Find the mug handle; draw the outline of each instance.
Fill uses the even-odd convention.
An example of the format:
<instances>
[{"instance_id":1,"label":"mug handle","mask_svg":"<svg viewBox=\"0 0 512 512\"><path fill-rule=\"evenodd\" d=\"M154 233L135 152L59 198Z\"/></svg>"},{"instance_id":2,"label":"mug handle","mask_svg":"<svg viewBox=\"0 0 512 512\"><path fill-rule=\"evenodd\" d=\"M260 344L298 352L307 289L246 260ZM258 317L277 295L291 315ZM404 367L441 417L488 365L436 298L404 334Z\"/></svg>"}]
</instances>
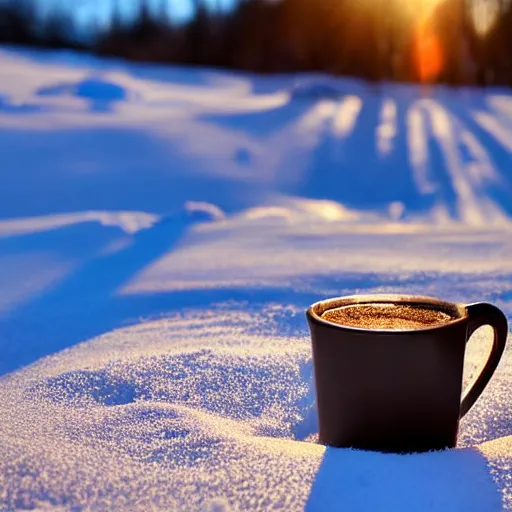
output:
<instances>
[{"instance_id":1,"label":"mug handle","mask_svg":"<svg viewBox=\"0 0 512 512\"><path fill-rule=\"evenodd\" d=\"M485 325L490 325L493 329L494 334L493 343L490 355L481 372L471 386L465 393L461 404L460 417L463 417L471 408L484 390L495 371L501 358L505 348L508 332L508 327L507 318L501 310L494 306L488 303L477 303L466 306L469 320L467 331L467 342L478 328Z\"/></svg>"}]
</instances>

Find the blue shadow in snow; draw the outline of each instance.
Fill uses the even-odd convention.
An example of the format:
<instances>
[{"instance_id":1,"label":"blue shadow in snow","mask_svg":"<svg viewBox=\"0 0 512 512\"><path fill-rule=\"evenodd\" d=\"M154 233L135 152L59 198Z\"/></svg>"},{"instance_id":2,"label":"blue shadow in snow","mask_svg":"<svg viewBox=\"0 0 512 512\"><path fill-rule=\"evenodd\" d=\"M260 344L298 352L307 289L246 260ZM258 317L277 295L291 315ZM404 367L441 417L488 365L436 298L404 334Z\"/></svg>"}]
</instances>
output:
<instances>
[{"instance_id":1,"label":"blue shadow in snow","mask_svg":"<svg viewBox=\"0 0 512 512\"><path fill-rule=\"evenodd\" d=\"M374 91L366 96L352 132L341 138L334 133L330 122L325 125L321 134L319 143L314 151L305 179L289 192L304 197L333 200L341 203L346 206L363 210L385 211L391 202L399 201L404 204L406 212L416 212L426 210L433 204L433 196L419 193L410 169L408 147L406 116L413 99L390 92L381 95ZM393 101L397 111L394 136L391 140L391 148L387 154L380 154L377 147L378 129L381 122L381 109L386 99Z\"/></svg>"},{"instance_id":2,"label":"blue shadow in snow","mask_svg":"<svg viewBox=\"0 0 512 512\"><path fill-rule=\"evenodd\" d=\"M33 362L40 358L116 328L140 322L141 317L149 318L189 308L213 308L215 304L230 301L258 310L264 305L277 302L294 306L296 311L303 311L311 304L324 296L349 294L375 289L382 291L418 291L418 287L436 281L437 275L412 276L398 280L396 276L379 274L344 273L334 276L319 275L301 276L295 284L271 287L224 287L163 292L148 294L120 295L116 292L131 278L154 261L176 248L185 232L192 224L206 219L181 211L132 236L115 234L114 228L106 230L109 235L92 243L92 225L86 224L38 234L7 239L0 244L0 249L5 255L44 250L53 246L65 247L64 254L70 256L87 254L89 261L60 283L23 304L0 320L0 374L4 374ZM276 327L282 335L308 335L303 313L284 312L276 316ZM117 244L122 247L105 254L102 250L105 245ZM81 241L75 246L77 230Z\"/></svg>"},{"instance_id":3,"label":"blue shadow in snow","mask_svg":"<svg viewBox=\"0 0 512 512\"><path fill-rule=\"evenodd\" d=\"M89 108L90 112L104 113L113 111L116 104L128 99L129 93L124 87L116 83L105 80L98 76L93 76L75 83L65 83L42 87L36 92L40 96L71 96L87 100L89 101Z\"/></svg>"},{"instance_id":4,"label":"blue shadow in snow","mask_svg":"<svg viewBox=\"0 0 512 512\"><path fill-rule=\"evenodd\" d=\"M183 213L164 220L151 228L139 232L128 242L127 246L111 253L98 255L63 282L17 309L0 321L0 344L2 355L0 362L0 374L9 372L47 355L73 345L79 341L122 325L123 318L119 318L115 305L115 292L126 281L144 267L170 250L178 241L187 227L195 219L189 218ZM16 241L19 243L28 242L21 237ZM64 228L69 232L70 228Z\"/></svg>"},{"instance_id":5,"label":"blue shadow in snow","mask_svg":"<svg viewBox=\"0 0 512 512\"><path fill-rule=\"evenodd\" d=\"M412 455L385 454L327 447L315 478L305 510L309 512L324 512L344 510L373 511L471 511L502 511L501 495L490 474L488 462L477 449L463 449Z\"/></svg>"},{"instance_id":6,"label":"blue shadow in snow","mask_svg":"<svg viewBox=\"0 0 512 512\"><path fill-rule=\"evenodd\" d=\"M13 103L4 95L0 95L0 114L16 115L16 116L20 115L38 113L43 113L47 112L52 109L47 107L39 105L28 103Z\"/></svg>"},{"instance_id":7,"label":"blue shadow in snow","mask_svg":"<svg viewBox=\"0 0 512 512\"><path fill-rule=\"evenodd\" d=\"M211 202L227 212L234 212L260 203L267 185L250 180L236 180L221 173L212 172L212 164L218 169L219 163L199 154L186 154L182 144L173 139L162 140L141 130L97 127L93 129L23 131L0 129L0 153L2 157L2 170L0 192L0 219L95 210L118 211L140 211L164 214L182 206L183 200ZM30 151L19 151L19 147L30 147Z\"/></svg>"},{"instance_id":8,"label":"blue shadow in snow","mask_svg":"<svg viewBox=\"0 0 512 512\"><path fill-rule=\"evenodd\" d=\"M510 199L512 195L512 154L490 133L477 121L475 116L479 113L490 115L496 118L496 112L492 111L487 103L486 98L489 94L484 95L479 91L466 91L464 95L458 95L449 90L435 100L444 107L448 113L456 117L464 126L481 144L499 178L497 182L488 181L485 185L487 194L499 204L507 214L512 215L512 203ZM508 129L504 137L509 137L512 130L512 119L510 119ZM467 108L469 103L472 108ZM498 124L501 119L497 118Z\"/></svg>"},{"instance_id":9,"label":"blue shadow in snow","mask_svg":"<svg viewBox=\"0 0 512 512\"><path fill-rule=\"evenodd\" d=\"M256 112L249 112L233 114L204 114L199 118L209 123L237 133L245 133L250 136L257 137L269 137L294 121L298 119L314 105L314 101L307 102L291 102L279 107L263 110ZM271 145L272 140L268 141Z\"/></svg>"}]
</instances>

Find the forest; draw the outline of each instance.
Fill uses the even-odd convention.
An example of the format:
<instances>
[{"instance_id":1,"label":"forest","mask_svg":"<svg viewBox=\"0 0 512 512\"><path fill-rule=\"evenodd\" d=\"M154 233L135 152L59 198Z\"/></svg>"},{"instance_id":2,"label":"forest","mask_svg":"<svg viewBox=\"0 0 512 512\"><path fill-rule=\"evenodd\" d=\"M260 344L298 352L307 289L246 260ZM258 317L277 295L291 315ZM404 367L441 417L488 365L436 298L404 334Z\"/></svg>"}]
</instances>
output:
<instances>
[{"instance_id":1,"label":"forest","mask_svg":"<svg viewBox=\"0 0 512 512\"><path fill-rule=\"evenodd\" d=\"M18 0L11 2L5 0L0 6L0 43L50 48L68 48L131 60L233 69L261 73L279 73L317 71L338 75L359 77L372 81L431 82L458 85L512 85L512 2L501 0L442 0L438 1L370 0L241 0L229 11L221 11L200 0L194 0L194 14L185 22L178 22L169 17L164 0L159 8L142 0L137 15L126 21L114 7L110 23L100 28L91 26L89 38L78 37L75 22L69 14L55 9L42 17L36 8L35 0Z\"/></svg>"}]
</instances>

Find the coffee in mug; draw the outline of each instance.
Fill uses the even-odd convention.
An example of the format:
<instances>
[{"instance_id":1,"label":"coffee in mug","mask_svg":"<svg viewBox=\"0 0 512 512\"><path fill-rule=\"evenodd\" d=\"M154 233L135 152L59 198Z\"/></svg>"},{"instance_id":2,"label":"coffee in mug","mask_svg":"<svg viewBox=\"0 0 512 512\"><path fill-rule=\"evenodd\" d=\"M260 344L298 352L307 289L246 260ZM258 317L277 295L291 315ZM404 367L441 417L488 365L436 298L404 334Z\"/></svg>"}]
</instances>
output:
<instances>
[{"instance_id":1,"label":"coffee in mug","mask_svg":"<svg viewBox=\"0 0 512 512\"><path fill-rule=\"evenodd\" d=\"M474 404L490 380L504 351L508 330L506 317L497 307L486 303L466 305L447 302L435 298L393 295L368 295L328 299L312 305L307 312L307 319L311 330L320 442L327 445L399 453L438 450L456 446L459 420ZM462 378L466 343L473 332L482 325L490 325L494 332L493 345L490 355L479 376L462 397Z\"/></svg>"},{"instance_id":2,"label":"coffee in mug","mask_svg":"<svg viewBox=\"0 0 512 512\"><path fill-rule=\"evenodd\" d=\"M359 304L344 306L327 310L322 314L322 318L330 322L351 327L380 330L412 330L442 324L450 321L454 318L447 312L434 308L396 303L370 303L366 304Z\"/></svg>"}]
</instances>

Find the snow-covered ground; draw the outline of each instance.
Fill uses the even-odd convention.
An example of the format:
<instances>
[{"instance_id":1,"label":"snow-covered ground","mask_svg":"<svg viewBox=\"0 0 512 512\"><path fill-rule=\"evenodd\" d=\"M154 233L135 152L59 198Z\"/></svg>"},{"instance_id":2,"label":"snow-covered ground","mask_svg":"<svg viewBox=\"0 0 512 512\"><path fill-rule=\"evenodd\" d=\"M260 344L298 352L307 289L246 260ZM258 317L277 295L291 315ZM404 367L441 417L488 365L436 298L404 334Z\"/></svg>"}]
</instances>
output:
<instances>
[{"instance_id":1,"label":"snow-covered ground","mask_svg":"<svg viewBox=\"0 0 512 512\"><path fill-rule=\"evenodd\" d=\"M491 385L461 424L460 448L448 452L403 456L331 449L318 446L310 347L303 310L322 297L364 292L414 292L463 302L492 301L512 316L512 96L507 90L482 91L367 84L318 76L256 78L233 73L125 64L66 53L43 54L4 48L0 53L0 471L0 510L205 510L385 510L494 511L512 507L512 347L506 353ZM484 327L469 343L465 381L477 372L489 347L489 333Z\"/></svg>"}]
</instances>

